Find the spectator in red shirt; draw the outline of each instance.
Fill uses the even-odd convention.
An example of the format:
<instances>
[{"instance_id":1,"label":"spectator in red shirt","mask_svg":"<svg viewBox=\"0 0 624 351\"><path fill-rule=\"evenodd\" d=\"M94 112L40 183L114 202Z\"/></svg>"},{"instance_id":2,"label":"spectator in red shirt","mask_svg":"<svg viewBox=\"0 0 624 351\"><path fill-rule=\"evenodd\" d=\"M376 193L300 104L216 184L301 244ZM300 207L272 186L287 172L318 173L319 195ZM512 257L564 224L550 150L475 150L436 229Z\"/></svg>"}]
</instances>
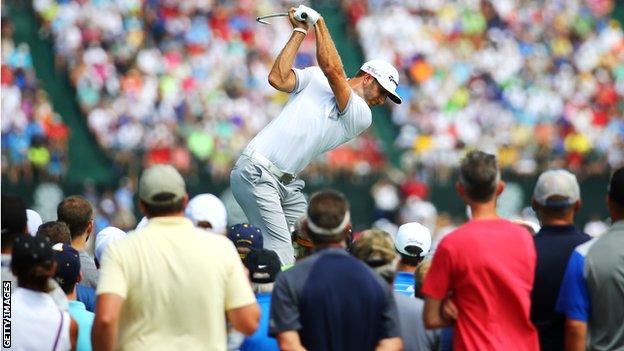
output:
<instances>
[{"instance_id":1,"label":"spectator in red shirt","mask_svg":"<svg viewBox=\"0 0 624 351\"><path fill-rule=\"evenodd\" d=\"M472 219L448 235L440 242L433 259L432 265L424 282L422 292L426 297L423 318L427 328L437 328L455 325L453 350L539 350L537 333L530 320L530 295L534 278L536 255L532 237L523 227L498 217L496 210L497 197L503 192L504 184L500 179L496 157L480 151L472 151L461 161L460 176L456 188L459 195L471 209Z\"/></svg>"}]
</instances>

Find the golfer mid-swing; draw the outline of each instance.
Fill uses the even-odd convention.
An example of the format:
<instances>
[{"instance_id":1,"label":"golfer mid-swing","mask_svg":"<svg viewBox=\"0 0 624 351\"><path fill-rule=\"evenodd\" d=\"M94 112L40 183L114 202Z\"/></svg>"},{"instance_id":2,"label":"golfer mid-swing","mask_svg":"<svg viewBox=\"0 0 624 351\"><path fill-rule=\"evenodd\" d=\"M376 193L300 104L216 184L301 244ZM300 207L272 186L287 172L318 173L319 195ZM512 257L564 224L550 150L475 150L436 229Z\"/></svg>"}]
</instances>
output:
<instances>
[{"instance_id":1,"label":"golfer mid-swing","mask_svg":"<svg viewBox=\"0 0 624 351\"><path fill-rule=\"evenodd\" d=\"M289 100L280 114L275 119L256 135L243 152L231 172L231 185L234 196L246 215L250 223L260 228L264 237L264 247L277 252L283 265L294 264L294 254L289 227L305 214L307 205L302 190L305 183L296 177L316 156L333 149L354 138L370 126L373 120L370 107L384 103L387 97L399 105L402 101L397 94L398 72L393 66L383 60L372 60L365 63L354 78L347 79L339 56L323 19L316 11L304 6L289 9L289 18L293 28L290 38L276 59L268 77L270 83L274 88L290 94ZM318 65L301 70L292 67L298 50L306 35L309 25L315 28ZM342 228L323 228L329 230Z\"/></svg>"}]
</instances>

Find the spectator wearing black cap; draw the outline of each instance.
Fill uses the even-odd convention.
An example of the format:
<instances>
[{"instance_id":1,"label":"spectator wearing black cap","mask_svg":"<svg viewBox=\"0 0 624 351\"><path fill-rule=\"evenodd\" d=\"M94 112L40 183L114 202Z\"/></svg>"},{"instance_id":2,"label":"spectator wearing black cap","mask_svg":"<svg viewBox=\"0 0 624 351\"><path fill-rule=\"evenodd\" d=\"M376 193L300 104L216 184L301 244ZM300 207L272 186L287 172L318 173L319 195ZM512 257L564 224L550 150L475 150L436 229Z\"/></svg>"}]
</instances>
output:
<instances>
[{"instance_id":1,"label":"spectator wearing black cap","mask_svg":"<svg viewBox=\"0 0 624 351\"><path fill-rule=\"evenodd\" d=\"M247 223L241 223L230 227L227 233L227 237L232 241L238 252L240 257L244 261L248 253L255 249L263 249L263 239L261 230Z\"/></svg>"},{"instance_id":2,"label":"spectator wearing black cap","mask_svg":"<svg viewBox=\"0 0 624 351\"><path fill-rule=\"evenodd\" d=\"M523 227L499 217L496 208L497 199L504 189L504 184L501 180L496 156L479 151L470 151L461 162L456 190L464 202L470 207L472 219L443 238L438 246L421 291L425 297L424 321L427 328L440 328L456 324L453 340L453 350L539 350L538 334L530 320L530 296L535 270L535 248L532 237Z\"/></svg>"},{"instance_id":3,"label":"spectator wearing black cap","mask_svg":"<svg viewBox=\"0 0 624 351\"><path fill-rule=\"evenodd\" d=\"M261 309L261 315L260 324L256 332L251 336L246 338L240 348L240 351L249 351L260 350L264 351L279 350L277 342L274 338L269 336L269 318L271 297L275 280L281 270L279 257L274 251L263 249L254 249L249 252L244 260L245 265L249 272L249 277L258 303Z\"/></svg>"},{"instance_id":4,"label":"spectator wearing black cap","mask_svg":"<svg viewBox=\"0 0 624 351\"><path fill-rule=\"evenodd\" d=\"M550 170L541 174L535 187L532 202L532 206L536 213L541 225L540 231L534 236L537 258L535 278L531 295L531 320L537 329L542 351L558 351L564 349L564 316L555 311L555 306L568 259L575 247L589 240L590 236L580 231L574 224L575 216L581 206L580 188L576 178L573 174L565 170Z\"/></svg>"},{"instance_id":5,"label":"spectator wearing black cap","mask_svg":"<svg viewBox=\"0 0 624 351\"><path fill-rule=\"evenodd\" d=\"M440 330L426 330L423 323L422 314L424 306L422 299L408 296L401 291L394 291L399 317L404 351L437 351L440 340ZM352 248L352 254L375 270L392 287L397 271L397 263L399 256L395 250L395 246L389 234L381 230L371 229L363 232Z\"/></svg>"},{"instance_id":6,"label":"spectator wearing black cap","mask_svg":"<svg viewBox=\"0 0 624 351\"><path fill-rule=\"evenodd\" d=\"M16 239L13 246L11 266L13 273L17 278L19 287L15 289L12 295L11 316L12 348L16 350L74 350L76 345L78 327L67 311L61 310L49 294L49 281L55 274L57 267L50 241L47 237L23 235Z\"/></svg>"},{"instance_id":7,"label":"spectator wearing black cap","mask_svg":"<svg viewBox=\"0 0 624 351\"><path fill-rule=\"evenodd\" d=\"M624 290L624 168L618 168L611 177L607 199L607 205L612 222L610 229L598 239L593 239L578 246L570 257L559 293L556 310L566 315L565 328L565 347L566 351L585 350L619 350L624 349Z\"/></svg>"},{"instance_id":8,"label":"spectator wearing black cap","mask_svg":"<svg viewBox=\"0 0 624 351\"><path fill-rule=\"evenodd\" d=\"M26 206L21 198L12 195L2 194L1 199L1 243L2 281L11 281L12 286L16 286L17 280L11 271L11 256L14 242L18 237L27 234L27 223Z\"/></svg>"},{"instance_id":9,"label":"spectator wearing black cap","mask_svg":"<svg viewBox=\"0 0 624 351\"><path fill-rule=\"evenodd\" d=\"M380 347L389 350L399 350L402 346L398 313L391 287L378 275L367 266L347 253L345 240L350 233L350 216L348 202L341 193L326 189L315 194L310 199L310 204L307 210L307 217L302 224L302 229L307 232L317 251L312 255L298 262L291 268L283 272L277 277L271 301L270 334L276 336L281 349L286 350L370 350Z\"/></svg>"},{"instance_id":10,"label":"spectator wearing black cap","mask_svg":"<svg viewBox=\"0 0 624 351\"><path fill-rule=\"evenodd\" d=\"M80 270L80 260L78 251L68 244L59 243L53 246L54 255L57 265L57 269L54 278L58 283L67 296L69 303L69 312L71 316L76 322L79 328L76 349L78 351L91 351L91 333L94 317L94 313L87 311L85 304L77 300L77 284L82 278Z\"/></svg>"},{"instance_id":11,"label":"spectator wearing black cap","mask_svg":"<svg viewBox=\"0 0 624 351\"><path fill-rule=\"evenodd\" d=\"M87 242L93 231L94 226L93 215L93 209L88 200L81 196L69 196L60 203L57 208L57 220L66 223L70 230L71 240L71 245L79 252L81 261L81 270L83 278L82 284L95 289L97 286L99 275L94 259L86 250Z\"/></svg>"},{"instance_id":12,"label":"spectator wearing black cap","mask_svg":"<svg viewBox=\"0 0 624 351\"><path fill-rule=\"evenodd\" d=\"M185 183L179 172L170 165L156 165L144 170L139 182L140 209L150 219L146 226L123 238L114 241L105 249L101 264L101 274L97 290L97 305L92 337L94 350L137 350L169 349L192 350L201 349L224 350L226 343L226 316L234 328L246 335L251 335L257 328L260 312L242 264L232 243L223 235L208 235L184 216L184 209L188 201Z\"/></svg>"}]
</instances>

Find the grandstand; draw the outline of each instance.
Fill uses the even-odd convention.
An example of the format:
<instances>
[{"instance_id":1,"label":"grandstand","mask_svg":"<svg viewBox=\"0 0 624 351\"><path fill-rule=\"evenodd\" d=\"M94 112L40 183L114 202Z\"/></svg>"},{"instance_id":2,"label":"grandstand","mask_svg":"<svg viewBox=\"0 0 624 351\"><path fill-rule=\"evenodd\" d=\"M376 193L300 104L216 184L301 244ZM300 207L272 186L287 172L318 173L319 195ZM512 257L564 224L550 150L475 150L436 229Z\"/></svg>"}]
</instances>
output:
<instances>
[{"instance_id":1,"label":"grandstand","mask_svg":"<svg viewBox=\"0 0 624 351\"><path fill-rule=\"evenodd\" d=\"M590 2L606 6L585 6L586 1L544 1L542 7L514 7L510 1L493 1L490 8L477 1L423 2L346 0L341 4L317 1L312 3L327 19L349 75L353 75L364 58L383 57L401 67L401 95L406 102L400 108L376 108L375 130L316 161L302 176L311 183L310 191L331 184L351 196L356 221L366 226L373 219L374 204L368 190L379 177L387 177L398 186L422 181L429 189L429 198L440 211L462 216L464 209L452 199L453 167L466 150L477 147L496 152L510 179L519 185L526 206L537 173L549 167L568 167L583 179L583 192L591 193L605 185L609 169L624 163L624 41L621 27L614 14L623 12L612 1ZM83 192L85 179L92 179L95 203L106 203L119 188L118 179L127 176L133 179L144 166L162 162L171 163L189 178L190 192L225 190L231 165L250 138L278 113L287 96L270 88L265 78L271 63L289 31L287 22L276 20L272 26L260 26L253 21L256 14L274 12L283 7L283 1L224 1L213 7L154 2L74 1L34 1L32 8L18 1L3 2L2 55L2 158L3 186L31 198L42 181L58 182L66 192ZM314 64L314 41L308 37L295 63L300 67ZM606 213L601 199L588 199L580 220Z\"/></svg>"}]
</instances>

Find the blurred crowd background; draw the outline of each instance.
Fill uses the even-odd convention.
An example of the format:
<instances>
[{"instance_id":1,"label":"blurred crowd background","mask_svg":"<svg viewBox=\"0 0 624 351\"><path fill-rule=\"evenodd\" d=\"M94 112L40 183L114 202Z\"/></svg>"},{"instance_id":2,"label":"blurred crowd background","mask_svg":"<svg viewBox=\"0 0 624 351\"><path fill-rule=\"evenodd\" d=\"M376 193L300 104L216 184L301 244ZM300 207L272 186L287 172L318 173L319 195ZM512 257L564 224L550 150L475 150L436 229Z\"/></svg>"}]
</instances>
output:
<instances>
[{"instance_id":1,"label":"blurred crowd background","mask_svg":"<svg viewBox=\"0 0 624 351\"><path fill-rule=\"evenodd\" d=\"M446 231L465 214L439 210L445 200L435 189L452 184L453 169L465 151L477 147L497 154L505 173L531 184L535 175L548 168L566 167L582 179L593 176L608 177L609 170L624 165L624 35L620 23L613 18L614 0L454 1L343 0L336 12L320 12L333 22L332 30L362 48L364 59L380 57L400 67L400 92L405 104L376 111L375 129L316 160L301 177L315 185L343 179L346 186L360 182L375 185L352 205L369 207L368 218L354 216L365 225L371 222L388 228L407 221L425 221L432 230ZM157 163L170 163L198 185L208 177L212 184L226 184L231 166L247 142L280 111L288 96L271 88L266 80L271 63L290 33L288 21L275 19L270 27L255 23L256 15L282 11L293 2L276 0L238 1L106 0L34 0L32 4L39 39L52 42L54 68L68 76L82 120L91 138L111 162L117 177L105 186L87 180L73 187L71 191L85 194L96 207L100 229L109 224L125 229L134 228L138 215L134 200L136 178L141 168ZM27 188L33 205L44 216L54 210L67 189L63 182L71 168L68 145L71 133L79 133L63 123L69 118L58 113L40 83L28 43L12 41L18 25L11 16L2 16L2 183ZM509 217L533 218L521 186L511 183L501 203ZM309 34L295 61L298 68L315 64L314 38ZM606 212L597 209L586 216L586 222L599 229ZM227 191L223 198L232 211L237 211ZM378 132L385 123L393 132L388 136ZM348 66L347 75L354 75L357 68ZM13 2L3 2L3 15ZM341 50L342 56L358 54ZM324 1L308 2L317 7Z\"/></svg>"}]
</instances>

